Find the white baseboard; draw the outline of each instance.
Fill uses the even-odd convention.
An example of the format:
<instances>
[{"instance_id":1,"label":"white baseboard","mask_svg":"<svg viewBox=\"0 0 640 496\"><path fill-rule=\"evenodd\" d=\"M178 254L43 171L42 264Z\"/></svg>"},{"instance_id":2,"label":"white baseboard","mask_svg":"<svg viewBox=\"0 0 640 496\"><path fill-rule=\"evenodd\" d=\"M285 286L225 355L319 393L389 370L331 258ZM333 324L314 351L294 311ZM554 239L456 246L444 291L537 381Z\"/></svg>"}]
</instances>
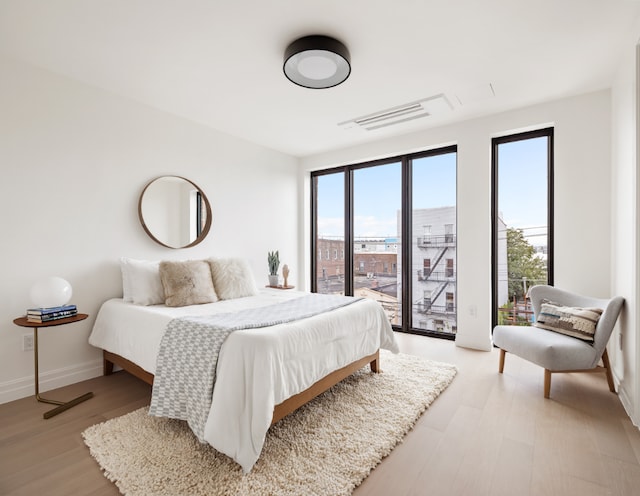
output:
<instances>
[{"instance_id":1,"label":"white baseboard","mask_svg":"<svg viewBox=\"0 0 640 496\"><path fill-rule=\"evenodd\" d=\"M618 395L621 402L627 414L632 422L634 426L639 427L640 425L639 419L635 418L635 412L633 407L633 403L630 400L630 398L625 388L620 388L619 386L618 391Z\"/></svg>"},{"instance_id":2,"label":"white baseboard","mask_svg":"<svg viewBox=\"0 0 640 496\"><path fill-rule=\"evenodd\" d=\"M619 378L614 369L612 371L618 397L625 411L629 417L631 421L636 428L640 427L640 419L636 418L636 414L634 406L630 396L627 391L622 385L622 383Z\"/></svg>"},{"instance_id":3,"label":"white baseboard","mask_svg":"<svg viewBox=\"0 0 640 496\"><path fill-rule=\"evenodd\" d=\"M40 392L43 392L72 384L99 376L103 374L103 361L100 359L93 361L74 365L39 374L40 376L39 386ZM0 404L27 397L34 395L34 375L0 383Z\"/></svg>"}]
</instances>

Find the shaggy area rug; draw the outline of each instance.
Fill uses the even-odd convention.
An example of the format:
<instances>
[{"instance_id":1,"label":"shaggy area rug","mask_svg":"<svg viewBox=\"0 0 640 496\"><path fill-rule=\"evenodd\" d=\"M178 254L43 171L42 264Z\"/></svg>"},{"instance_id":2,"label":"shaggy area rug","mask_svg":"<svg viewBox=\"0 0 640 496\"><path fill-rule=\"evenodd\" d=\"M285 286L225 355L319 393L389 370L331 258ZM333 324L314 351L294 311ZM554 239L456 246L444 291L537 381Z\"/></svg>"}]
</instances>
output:
<instances>
[{"instance_id":1,"label":"shaggy area rug","mask_svg":"<svg viewBox=\"0 0 640 496\"><path fill-rule=\"evenodd\" d=\"M396 355L382 351L381 356L381 374L373 374L365 367L271 427L259 460L250 473L244 476L239 465L210 447L199 443L184 422L147 416L146 407L91 427L82 433L85 441L107 478L115 483L122 494L131 496L228 495L349 495L402 439L423 412L450 383L456 374L457 367L402 354Z\"/></svg>"}]
</instances>

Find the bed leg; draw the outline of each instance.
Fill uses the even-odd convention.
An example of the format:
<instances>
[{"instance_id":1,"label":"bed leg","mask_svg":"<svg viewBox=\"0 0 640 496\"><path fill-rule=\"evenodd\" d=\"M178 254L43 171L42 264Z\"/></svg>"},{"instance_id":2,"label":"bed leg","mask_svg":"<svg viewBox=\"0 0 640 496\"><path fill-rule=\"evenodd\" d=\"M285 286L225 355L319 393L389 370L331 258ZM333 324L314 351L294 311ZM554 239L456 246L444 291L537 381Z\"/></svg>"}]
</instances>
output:
<instances>
[{"instance_id":1,"label":"bed leg","mask_svg":"<svg viewBox=\"0 0 640 496\"><path fill-rule=\"evenodd\" d=\"M380 366L379 368L380 362L379 353L380 352L376 353L375 359L370 362L370 367L372 372L375 373L379 373L380 371Z\"/></svg>"},{"instance_id":2,"label":"bed leg","mask_svg":"<svg viewBox=\"0 0 640 496\"><path fill-rule=\"evenodd\" d=\"M112 374L113 372L114 366L113 362L109 361L106 357L103 356L103 375L107 376Z\"/></svg>"}]
</instances>

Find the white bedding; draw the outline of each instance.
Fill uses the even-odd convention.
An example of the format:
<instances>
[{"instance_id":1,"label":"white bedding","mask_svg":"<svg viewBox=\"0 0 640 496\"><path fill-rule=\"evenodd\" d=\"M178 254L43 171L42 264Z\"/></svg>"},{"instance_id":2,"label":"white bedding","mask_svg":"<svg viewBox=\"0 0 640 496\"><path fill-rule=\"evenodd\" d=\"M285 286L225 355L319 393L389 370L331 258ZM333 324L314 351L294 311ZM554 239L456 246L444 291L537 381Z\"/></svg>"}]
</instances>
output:
<instances>
[{"instance_id":1,"label":"white bedding","mask_svg":"<svg viewBox=\"0 0 640 496\"><path fill-rule=\"evenodd\" d=\"M378 303L365 299L330 312L295 322L265 328L236 331L227 338L220 352L212 404L205 430L205 440L217 450L230 456L248 473L258 459L271 421L274 407L288 398L306 389L326 375L382 347L398 353L398 346L384 311ZM222 313L263 306L302 296L302 292L264 289L257 296L221 301L209 304L170 308L163 305L143 306L126 303L121 299L112 299L103 303L88 341L94 346L117 354L135 363L150 373L155 373L156 359L161 339L167 324L171 319L182 316Z\"/></svg>"}]
</instances>

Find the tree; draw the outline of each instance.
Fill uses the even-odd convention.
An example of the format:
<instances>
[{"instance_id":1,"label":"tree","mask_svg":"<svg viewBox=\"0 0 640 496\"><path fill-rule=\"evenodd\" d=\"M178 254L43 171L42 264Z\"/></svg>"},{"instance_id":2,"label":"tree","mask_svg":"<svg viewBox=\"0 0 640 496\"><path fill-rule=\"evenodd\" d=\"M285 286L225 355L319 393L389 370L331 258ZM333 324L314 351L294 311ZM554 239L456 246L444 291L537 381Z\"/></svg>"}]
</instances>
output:
<instances>
[{"instance_id":1,"label":"tree","mask_svg":"<svg viewBox=\"0 0 640 496\"><path fill-rule=\"evenodd\" d=\"M511 228L507 228L507 252L509 299L519 299L523 297L525 291L523 283L524 278L531 283L540 284L545 283L547 279L547 270L545 261L536 256L534 247L525 239L522 229Z\"/></svg>"}]
</instances>

